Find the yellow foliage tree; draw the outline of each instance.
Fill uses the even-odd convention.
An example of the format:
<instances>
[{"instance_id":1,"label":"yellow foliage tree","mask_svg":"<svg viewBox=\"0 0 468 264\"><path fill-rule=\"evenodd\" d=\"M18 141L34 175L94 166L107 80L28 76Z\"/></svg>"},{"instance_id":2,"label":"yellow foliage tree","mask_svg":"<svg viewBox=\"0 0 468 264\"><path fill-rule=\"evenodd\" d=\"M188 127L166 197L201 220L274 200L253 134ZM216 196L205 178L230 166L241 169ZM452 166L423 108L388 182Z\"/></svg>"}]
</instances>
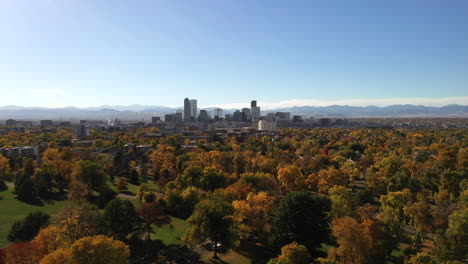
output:
<instances>
[{"instance_id":1,"label":"yellow foliage tree","mask_svg":"<svg viewBox=\"0 0 468 264\"><path fill-rule=\"evenodd\" d=\"M66 249L60 248L47 255L41 260L40 264L75 264L75 263L72 259L71 253L69 249Z\"/></svg>"},{"instance_id":2,"label":"yellow foliage tree","mask_svg":"<svg viewBox=\"0 0 468 264\"><path fill-rule=\"evenodd\" d=\"M87 237L82 238L73 243L70 249L71 253L71 259L77 264L127 264L130 254L129 247L122 242L103 235Z\"/></svg>"},{"instance_id":3,"label":"yellow foliage tree","mask_svg":"<svg viewBox=\"0 0 468 264\"><path fill-rule=\"evenodd\" d=\"M278 170L278 180L281 186L285 191L289 192L303 190L306 188L305 177L297 166L291 165L285 167Z\"/></svg>"},{"instance_id":4,"label":"yellow foliage tree","mask_svg":"<svg viewBox=\"0 0 468 264\"><path fill-rule=\"evenodd\" d=\"M247 236L253 232L257 232L261 238L271 229L270 222L270 216L272 213L274 202L274 197L268 196L265 192L261 192L257 194L252 193L248 194L246 200L237 200L233 202L233 206L236 210L235 219L240 225L240 230L243 234Z\"/></svg>"}]
</instances>

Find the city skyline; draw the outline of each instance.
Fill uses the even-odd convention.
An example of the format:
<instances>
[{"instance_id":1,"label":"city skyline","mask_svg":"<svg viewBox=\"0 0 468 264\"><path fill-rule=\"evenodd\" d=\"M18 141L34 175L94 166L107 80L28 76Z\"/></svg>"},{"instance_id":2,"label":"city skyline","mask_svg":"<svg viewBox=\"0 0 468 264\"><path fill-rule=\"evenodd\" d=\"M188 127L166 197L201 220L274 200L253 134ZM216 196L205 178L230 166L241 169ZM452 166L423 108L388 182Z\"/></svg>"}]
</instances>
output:
<instances>
[{"instance_id":1,"label":"city skyline","mask_svg":"<svg viewBox=\"0 0 468 264\"><path fill-rule=\"evenodd\" d=\"M124 1L84 1L19 0L15 1L0 1L0 34L4 41L0 42L0 105L40 106L45 107L119 105L141 104L146 105L180 106L180 98L198 98L200 107L219 106L223 108L256 98L267 108L271 105L366 105L417 104L429 105L466 104L468 96L468 36L466 32L468 3L464 1L403 1L379 2L366 0L359 3L336 1L268 1L222 1L204 0L195 2L142 0L135 3Z\"/></svg>"}]
</instances>

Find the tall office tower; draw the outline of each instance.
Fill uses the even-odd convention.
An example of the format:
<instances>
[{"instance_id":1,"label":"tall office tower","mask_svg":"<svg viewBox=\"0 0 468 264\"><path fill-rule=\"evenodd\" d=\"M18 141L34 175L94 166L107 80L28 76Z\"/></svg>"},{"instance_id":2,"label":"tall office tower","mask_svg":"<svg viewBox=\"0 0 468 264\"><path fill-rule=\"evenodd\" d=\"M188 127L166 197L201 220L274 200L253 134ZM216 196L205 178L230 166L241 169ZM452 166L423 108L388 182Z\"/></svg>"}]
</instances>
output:
<instances>
[{"instance_id":1,"label":"tall office tower","mask_svg":"<svg viewBox=\"0 0 468 264\"><path fill-rule=\"evenodd\" d=\"M200 110L200 113L198 117L198 121L204 123L208 123L209 121L209 116L207 111L205 110Z\"/></svg>"},{"instance_id":2,"label":"tall office tower","mask_svg":"<svg viewBox=\"0 0 468 264\"><path fill-rule=\"evenodd\" d=\"M257 107L257 102L256 100L252 100L251 103L251 121L258 121L260 117L260 107Z\"/></svg>"},{"instance_id":3,"label":"tall office tower","mask_svg":"<svg viewBox=\"0 0 468 264\"><path fill-rule=\"evenodd\" d=\"M214 109L214 118L216 119L220 119L222 118L223 110L221 108L218 108Z\"/></svg>"},{"instance_id":4,"label":"tall office tower","mask_svg":"<svg viewBox=\"0 0 468 264\"><path fill-rule=\"evenodd\" d=\"M251 112L249 108L243 108L242 111L244 114L244 120L242 121L251 121Z\"/></svg>"},{"instance_id":5,"label":"tall office tower","mask_svg":"<svg viewBox=\"0 0 468 264\"><path fill-rule=\"evenodd\" d=\"M189 99L187 98L185 98L184 101L184 116L183 118L184 122L190 122L191 120L191 104Z\"/></svg>"},{"instance_id":6,"label":"tall office tower","mask_svg":"<svg viewBox=\"0 0 468 264\"><path fill-rule=\"evenodd\" d=\"M197 120L198 114L197 104L197 100L196 99L192 99L188 101L190 102L191 115L191 119L193 120Z\"/></svg>"}]
</instances>

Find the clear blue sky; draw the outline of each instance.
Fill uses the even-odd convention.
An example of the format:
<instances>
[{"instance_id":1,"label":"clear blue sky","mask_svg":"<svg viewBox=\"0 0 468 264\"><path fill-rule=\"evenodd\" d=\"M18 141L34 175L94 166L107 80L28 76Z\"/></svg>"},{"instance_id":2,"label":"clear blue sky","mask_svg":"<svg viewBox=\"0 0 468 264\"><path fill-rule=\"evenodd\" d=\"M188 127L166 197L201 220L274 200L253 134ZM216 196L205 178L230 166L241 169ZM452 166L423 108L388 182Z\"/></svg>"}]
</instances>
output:
<instances>
[{"instance_id":1,"label":"clear blue sky","mask_svg":"<svg viewBox=\"0 0 468 264\"><path fill-rule=\"evenodd\" d=\"M134 104L180 106L185 97L198 99L199 106L247 102L251 99L267 102L294 100L314 100L330 102L354 100L372 103L373 99L402 98L431 98L467 104L468 92L468 0L395 0L387 1L365 0L359 1L307 0L40 0L0 0L0 105L49 106L71 105L75 106L122 105Z\"/></svg>"}]
</instances>

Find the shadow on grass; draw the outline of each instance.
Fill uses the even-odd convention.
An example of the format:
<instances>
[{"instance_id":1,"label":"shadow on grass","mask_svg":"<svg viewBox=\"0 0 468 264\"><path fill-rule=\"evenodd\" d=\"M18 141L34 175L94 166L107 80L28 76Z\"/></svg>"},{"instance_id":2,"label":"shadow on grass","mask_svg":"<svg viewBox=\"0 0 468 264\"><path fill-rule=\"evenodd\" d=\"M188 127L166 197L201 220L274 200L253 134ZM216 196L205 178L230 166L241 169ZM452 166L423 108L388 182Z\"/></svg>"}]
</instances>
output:
<instances>
[{"instance_id":1,"label":"shadow on grass","mask_svg":"<svg viewBox=\"0 0 468 264\"><path fill-rule=\"evenodd\" d=\"M131 263L139 263L141 264L152 263L156 260L158 256L165 256L169 260L178 263L195 264L204 263L200 261L200 257L201 258L199 254L184 246L180 245L173 245L167 246L160 240L143 240L138 237L134 236L129 239L128 243L130 247L131 253Z\"/></svg>"},{"instance_id":2,"label":"shadow on grass","mask_svg":"<svg viewBox=\"0 0 468 264\"><path fill-rule=\"evenodd\" d=\"M133 196L134 196L136 195L132 192L128 190L122 190L124 191L120 191L117 193Z\"/></svg>"},{"instance_id":3,"label":"shadow on grass","mask_svg":"<svg viewBox=\"0 0 468 264\"><path fill-rule=\"evenodd\" d=\"M66 192L51 192L43 194L41 196L37 196L31 199L21 199L17 196L16 195L16 199L24 203L35 206L45 206L46 204L50 205L53 204L58 201L63 201L67 199L67 197Z\"/></svg>"},{"instance_id":4,"label":"shadow on grass","mask_svg":"<svg viewBox=\"0 0 468 264\"><path fill-rule=\"evenodd\" d=\"M259 241L255 239L251 239L247 240L242 240L237 252L242 255L252 260L252 263L261 264L266 263L272 258L277 257L278 253L276 249L267 245L263 244Z\"/></svg>"}]
</instances>

